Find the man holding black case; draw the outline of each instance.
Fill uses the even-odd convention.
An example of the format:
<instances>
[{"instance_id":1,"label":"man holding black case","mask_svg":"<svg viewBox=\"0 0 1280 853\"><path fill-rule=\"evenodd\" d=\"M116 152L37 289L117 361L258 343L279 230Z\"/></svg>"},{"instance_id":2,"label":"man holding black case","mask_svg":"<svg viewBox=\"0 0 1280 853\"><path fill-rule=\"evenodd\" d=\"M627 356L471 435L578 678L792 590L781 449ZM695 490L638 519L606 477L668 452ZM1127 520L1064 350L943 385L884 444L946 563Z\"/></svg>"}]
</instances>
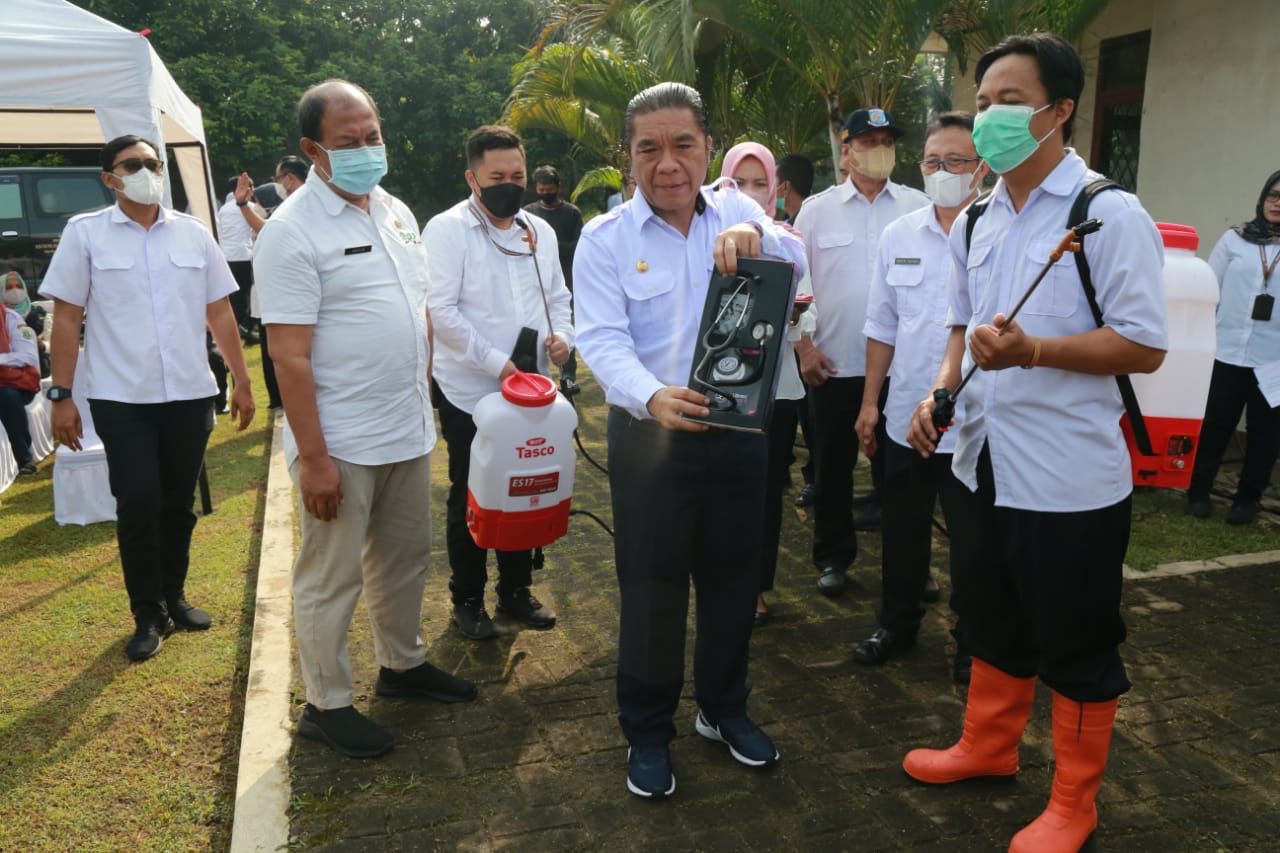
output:
<instances>
[{"instance_id":1,"label":"man holding black case","mask_svg":"<svg viewBox=\"0 0 1280 853\"><path fill-rule=\"evenodd\" d=\"M430 269L428 304L433 323L436 348L432 371L434 399L449 452L450 489L447 503L446 538L452 573L450 582L454 622L468 639L485 639L497 633L483 603L487 576L487 551L475 545L466 522L470 447L476 431L472 413L480 399L499 390L501 381L519 370L549 373L549 365L564 366L572 352L573 332L570 297L559 261L556 234L546 220L520 213L527 180L525 156L520 137L503 126L483 126L472 133L466 143L468 198L430 220L423 233ZM533 551L498 551L498 609L532 628L547 629L555 626L556 616L531 594Z\"/></svg>"}]
</instances>

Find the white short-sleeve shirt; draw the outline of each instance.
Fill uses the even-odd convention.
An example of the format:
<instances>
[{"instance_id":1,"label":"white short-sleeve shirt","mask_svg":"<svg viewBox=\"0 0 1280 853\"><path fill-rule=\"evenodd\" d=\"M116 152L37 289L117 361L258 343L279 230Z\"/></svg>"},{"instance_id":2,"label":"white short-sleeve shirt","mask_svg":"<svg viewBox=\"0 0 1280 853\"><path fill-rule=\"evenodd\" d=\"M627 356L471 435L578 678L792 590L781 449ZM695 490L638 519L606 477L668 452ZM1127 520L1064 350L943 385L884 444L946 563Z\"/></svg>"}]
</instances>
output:
<instances>
[{"instance_id":1,"label":"white short-sleeve shirt","mask_svg":"<svg viewBox=\"0 0 1280 853\"><path fill-rule=\"evenodd\" d=\"M415 218L406 206L379 187L370 194L368 214L339 196L312 171L303 187L289 196L262 228L254 249L255 289L259 291L263 323L314 326L311 359L320 424L330 456L358 465L379 465L409 460L429 453L436 441L428 381L429 363L426 298L428 279L427 259ZM286 457L291 462L298 454L293 432L286 427Z\"/></svg>"},{"instance_id":2,"label":"white short-sleeve shirt","mask_svg":"<svg viewBox=\"0 0 1280 853\"><path fill-rule=\"evenodd\" d=\"M1280 242L1262 246L1246 241L1233 229L1227 229L1211 252L1209 263L1217 277L1220 289L1220 299L1216 310L1217 360L1232 365L1254 368L1280 360L1280 312L1274 312L1271 320L1257 321L1252 319L1254 302L1259 295L1267 292L1274 297L1280 290L1280 264L1264 287L1263 257L1270 266L1280 254Z\"/></svg>"},{"instance_id":3,"label":"white short-sleeve shirt","mask_svg":"<svg viewBox=\"0 0 1280 853\"><path fill-rule=\"evenodd\" d=\"M237 291L237 285L217 244L203 221L160 206L157 220L149 230L130 219L117 204L102 210L73 217L67 224L40 288L41 295L85 308L86 321L82 380L86 398L145 404L214 397L218 388L209 366L205 334L207 306Z\"/></svg>"}]
</instances>

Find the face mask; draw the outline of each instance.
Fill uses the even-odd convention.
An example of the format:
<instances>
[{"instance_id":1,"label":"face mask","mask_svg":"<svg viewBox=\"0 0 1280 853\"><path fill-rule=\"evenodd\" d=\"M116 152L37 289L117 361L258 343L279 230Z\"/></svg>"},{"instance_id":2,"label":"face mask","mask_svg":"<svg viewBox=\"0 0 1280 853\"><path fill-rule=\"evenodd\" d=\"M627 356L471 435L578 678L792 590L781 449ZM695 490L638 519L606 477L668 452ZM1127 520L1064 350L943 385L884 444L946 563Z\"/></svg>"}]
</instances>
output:
<instances>
[{"instance_id":1,"label":"face mask","mask_svg":"<svg viewBox=\"0 0 1280 853\"><path fill-rule=\"evenodd\" d=\"M785 212L785 197L777 197L776 200L776 209L780 214Z\"/></svg>"},{"instance_id":2,"label":"face mask","mask_svg":"<svg viewBox=\"0 0 1280 853\"><path fill-rule=\"evenodd\" d=\"M1032 136L1029 127L1033 115L1051 107L1052 102L1038 109L1021 105L992 105L975 117L973 140L979 156L999 175L1014 169L1026 161L1053 132L1053 128L1039 140Z\"/></svg>"},{"instance_id":3,"label":"face mask","mask_svg":"<svg viewBox=\"0 0 1280 853\"><path fill-rule=\"evenodd\" d=\"M26 291L22 288L13 288L5 291L4 300L6 304L17 307L28 301Z\"/></svg>"},{"instance_id":4,"label":"face mask","mask_svg":"<svg viewBox=\"0 0 1280 853\"><path fill-rule=\"evenodd\" d=\"M512 217L519 211L524 194L525 188L518 184L508 182L480 188L479 195L481 201L487 210L499 219L506 219Z\"/></svg>"},{"instance_id":5,"label":"face mask","mask_svg":"<svg viewBox=\"0 0 1280 853\"><path fill-rule=\"evenodd\" d=\"M281 182L277 182L278 187L279 185L281 199L287 198L290 193L290 191L286 185Z\"/></svg>"},{"instance_id":6,"label":"face mask","mask_svg":"<svg viewBox=\"0 0 1280 853\"><path fill-rule=\"evenodd\" d=\"M328 179L332 185L343 191L356 196L363 196L369 194L386 174L388 169L385 145L373 145L352 149L329 150L317 145L329 155L331 174Z\"/></svg>"},{"instance_id":7,"label":"face mask","mask_svg":"<svg viewBox=\"0 0 1280 853\"><path fill-rule=\"evenodd\" d=\"M866 152L850 151L860 173L874 180L883 180L888 178L892 172L895 162L895 150L889 147L878 146Z\"/></svg>"},{"instance_id":8,"label":"face mask","mask_svg":"<svg viewBox=\"0 0 1280 853\"><path fill-rule=\"evenodd\" d=\"M133 174L120 178L124 186L122 192L130 200L141 205L155 205L161 202L163 195L163 176L144 168Z\"/></svg>"},{"instance_id":9,"label":"face mask","mask_svg":"<svg viewBox=\"0 0 1280 853\"><path fill-rule=\"evenodd\" d=\"M549 206L554 206L559 197L558 192L554 192L550 193L539 194L539 199L545 204Z\"/></svg>"},{"instance_id":10,"label":"face mask","mask_svg":"<svg viewBox=\"0 0 1280 853\"><path fill-rule=\"evenodd\" d=\"M957 207L965 201L972 192L971 185L974 177L972 173L952 174L940 169L936 173L924 176L924 191L936 206L943 208Z\"/></svg>"}]
</instances>

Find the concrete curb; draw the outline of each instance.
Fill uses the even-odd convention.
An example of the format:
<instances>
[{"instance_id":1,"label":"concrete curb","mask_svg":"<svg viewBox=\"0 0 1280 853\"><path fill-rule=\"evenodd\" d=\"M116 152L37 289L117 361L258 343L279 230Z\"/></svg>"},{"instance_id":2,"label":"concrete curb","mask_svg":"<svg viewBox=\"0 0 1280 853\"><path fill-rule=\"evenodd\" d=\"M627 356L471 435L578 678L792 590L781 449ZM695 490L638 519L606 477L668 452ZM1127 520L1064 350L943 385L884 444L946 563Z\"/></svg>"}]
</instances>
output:
<instances>
[{"instance_id":1,"label":"concrete curb","mask_svg":"<svg viewBox=\"0 0 1280 853\"><path fill-rule=\"evenodd\" d=\"M231 843L232 853L286 849L289 839L288 807L291 795L288 754L292 738L289 700L291 681L291 570L294 557L293 539L292 484L284 458L283 416L277 416L273 430L256 594L254 624L237 779Z\"/></svg>"},{"instance_id":2,"label":"concrete curb","mask_svg":"<svg viewBox=\"0 0 1280 853\"><path fill-rule=\"evenodd\" d=\"M1183 576L1197 573L1241 567L1280 563L1280 550L1274 550L1247 554L1227 555L1205 560L1173 562L1159 565L1150 570L1140 571L1124 566L1123 575L1126 580L1141 580Z\"/></svg>"}]
</instances>

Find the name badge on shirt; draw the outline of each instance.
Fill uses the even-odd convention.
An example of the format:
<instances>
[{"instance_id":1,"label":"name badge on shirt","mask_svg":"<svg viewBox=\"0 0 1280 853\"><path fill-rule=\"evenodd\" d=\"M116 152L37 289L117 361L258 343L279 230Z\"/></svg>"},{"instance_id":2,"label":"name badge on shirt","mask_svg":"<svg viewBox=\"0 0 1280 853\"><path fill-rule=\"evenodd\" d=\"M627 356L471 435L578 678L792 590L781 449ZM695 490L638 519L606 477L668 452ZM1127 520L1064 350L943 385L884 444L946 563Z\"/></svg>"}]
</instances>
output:
<instances>
[{"instance_id":1,"label":"name badge on shirt","mask_svg":"<svg viewBox=\"0 0 1280 853\"><path fill-rule=\"evenodd\" d=\"M895 258L894 264L898 265L917 266L921 264L921 258L897 257L899 258Z\"/></svg>"},{"instance_id":2,"label":"name badge on shirt","mask_svg":"<svg viewBox=\"0 0 1280 853\"><path fill-rule=\"evenodd\" d=\"M371 253L372 249L372 245L365 245L363 246L349 247L344 250L344 255L346 256Z\"/></svg>"}]
</instances>

